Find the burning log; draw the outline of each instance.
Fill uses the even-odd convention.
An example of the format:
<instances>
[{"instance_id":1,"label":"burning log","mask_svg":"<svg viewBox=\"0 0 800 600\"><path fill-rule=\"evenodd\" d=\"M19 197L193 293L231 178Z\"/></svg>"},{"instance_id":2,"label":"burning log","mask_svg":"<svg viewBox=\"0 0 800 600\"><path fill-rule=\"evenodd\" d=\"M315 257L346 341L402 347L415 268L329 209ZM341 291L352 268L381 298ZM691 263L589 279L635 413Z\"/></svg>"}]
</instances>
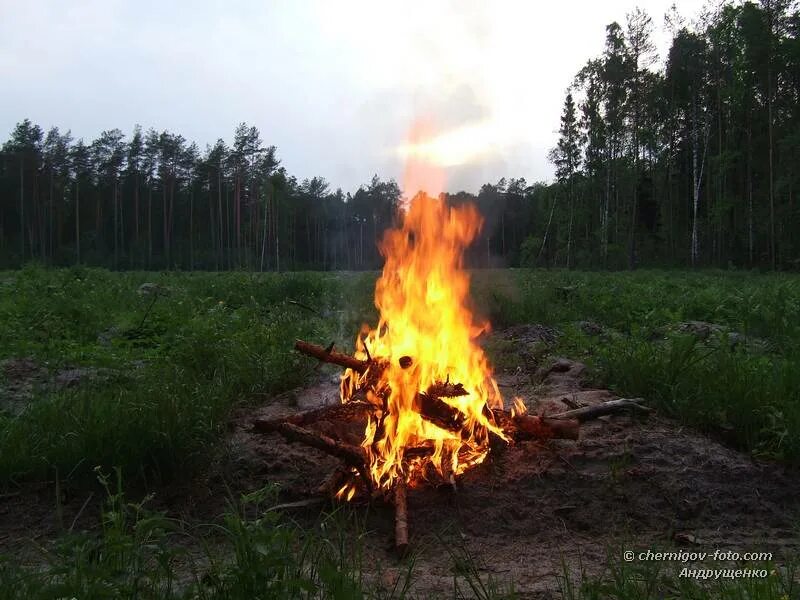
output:
<instances>
[{"instance_id":1,"label":"burning log","mask_svg":"<svg viewBox=\"0 0 800 600\"><path fill-rule=\"evenodd\" d=\"M403 557L406 553L408 549L408 533L407 510L407 495L406 484L404 480L398 479L394 487L395 521L395 546L399 556Z\"/></svg>"},{"instance_id":2,"label":"burning log","mask_svg":"<svg viewBox=\"0 0 800 600\"><path fill-rule=\"evenodd\" d=\"M439 398L448 397L457 397L469 395L461 383L452 384L448 382L437 382L429 387L426 393L431 396Z\"/></svg>"},{"instance_id":3,"label":"burning log","mask_svg":"<svg viewBox=\"0 0 800 600\"><path fill-rule=\"evenodd\" d=\"M320 361L338 365L345 368L349 368L361 374L363 374L368 369L370 362L358 359L348 355L327 349L321 346L300 340L296 340L294 348L298 351L309 356L316 358Z\"/></svg>"},{"instance_id":4,"label":"burning log","mask_svg":"<svg viewBox=\"0 0 800 600\"><path fill-rule=\"evenodd\" d=\"M352 470L343 466L339 466L328 478L328 479L317 487L316 492L320 496L332 498L350 480L352 475L353 475Z\"/></svg>"},{"instance_id":5,"label":"burning log","mask_svg":"<svg viewBox=\"0 0 800 600\"><path fill-rule=\"evenodd\" d=\"M568 439L575 440L579 438L580 426L578 420L569 418L558 419L551 417L536 416L525 414L512 414L500 409L492 409L492 414L497 425L511 438L518 441L541 439Z\"/></svg>"},{"instance_id":6,"label":"burning log","mask_svg":"<svg viewBox=\"0 0 800 600\"><path fill-rule=\"evenodd\" d=\"M579 420L572 418L566 414L558 418L550 417L531 416L526 414L514 415L500 409L491 409L491 414L496 424L514 439L519 440L546 439L578 439L580 428ZM415 409L424 419L443 429L454 432L462 431L467 436L466 425L466 416L457 409L451 406L442 400L420 392L416 398Z\"/></svg>"},{"instance_id":7,"label":"burning log","mask_svg":"<svg viewBox=\"0 0 800 600\"><path fill-rule=\"evenodd\" d=\"M418 393L415 398L414 409L426 420L443 429L454 432L461 431L464 427L466 416L457 409L451 406L439 398L425 393Z\"/></svg>"}]
</instances>

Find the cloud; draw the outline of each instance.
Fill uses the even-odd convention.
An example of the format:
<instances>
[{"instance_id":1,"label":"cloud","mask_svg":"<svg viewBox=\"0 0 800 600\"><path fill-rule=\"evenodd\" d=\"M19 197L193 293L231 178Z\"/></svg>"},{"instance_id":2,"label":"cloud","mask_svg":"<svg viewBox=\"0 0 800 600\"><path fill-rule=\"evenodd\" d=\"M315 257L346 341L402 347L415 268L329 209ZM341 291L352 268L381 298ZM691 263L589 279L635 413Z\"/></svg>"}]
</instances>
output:
<instances>
[{"instance_id":1,"label":"cloud","mask_svg":"<svg viewBox=\"0 0 800 600\"><path fill-rule=\"evenodd\" d=\"M476 190L481 182L522 175L531 181L553 176L546 150L554 145L564 91L584 62L602 51L605 25L633 8L633 0L590 3L571 0L548 4L509 0L489 3L477 0L382 2L363 0L268 2L251 0L177 2L98 0L65 3L55 0L0 1L0 79L5 86L0 99L0 134L9 133L17 121L28 117L45 127L56 125L89 139L114 126L129 132L135 123L175 131L203 145L222 137L230 141L240 120L258 126L266 143L276 145L284 166L300 178L323 175L333 186L351 190L375 175L402 180L406 165L396 149L408 141L413 124L425 118L431 125L428 153L439 157L448 185ZM657 25L672 0L640 0ZM687 15L698 9L701 0L684 0L680 9Z\"/></svg>"}]
</instances>

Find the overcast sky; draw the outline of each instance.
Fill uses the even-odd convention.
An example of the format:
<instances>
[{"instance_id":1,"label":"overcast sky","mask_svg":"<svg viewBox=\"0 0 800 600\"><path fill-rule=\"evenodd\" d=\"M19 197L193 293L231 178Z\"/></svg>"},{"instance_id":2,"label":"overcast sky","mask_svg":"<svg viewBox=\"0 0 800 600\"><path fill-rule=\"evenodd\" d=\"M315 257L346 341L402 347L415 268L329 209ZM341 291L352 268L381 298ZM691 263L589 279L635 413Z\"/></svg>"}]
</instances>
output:
<instances>
[{"instance_id":1,"label":"overcast sky","mask_svg":"<svg viewBox=\"0 0 800 600\"><path fill-rule=\"evenodd\" d=\"M177 132L203 147L221 137L230 143L235 126L242 121L258 126L266 143L276 145L283 165L300 179L320 174L335 186L350 192L376 174L402 182L406 157L418 155L443 167L447 189L476 191L482 183L504 177L524 177L530 182L553 177L546 153L554 145L565 90L582 64L602 52L606 24L614 20L624 23L626 13L638 5L651 15L661 56L667 51L663 16L674 0L534 1L306 1L230 0L226 1L0 0L0 140L6 140L15 123L27 117L46 128L54 124L90 141L102 130L118 127L129 134L134 124ZM692 18L701 10L701 0L675 0L680 14Z\"/></svg>"}]
</instances>

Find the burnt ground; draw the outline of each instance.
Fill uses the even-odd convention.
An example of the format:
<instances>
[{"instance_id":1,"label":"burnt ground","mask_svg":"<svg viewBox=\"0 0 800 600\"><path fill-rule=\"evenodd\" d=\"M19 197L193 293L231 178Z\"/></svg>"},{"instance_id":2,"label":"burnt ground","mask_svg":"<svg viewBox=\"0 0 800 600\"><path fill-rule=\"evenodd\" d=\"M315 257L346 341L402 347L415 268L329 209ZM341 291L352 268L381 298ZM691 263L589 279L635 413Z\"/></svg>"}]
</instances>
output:
<instances>
[{"instance_id":1,"label":"burnt ground","mask_svg":"<svg viewBox=\"0 0 800 600\"><path fill-rule=\"evenodd\" d=\"M411 489L408 500L411 543L417 550L414 595L452 594L454 557L442 546L471 554L482 575L503 582L512 581L522 597L534 597L556 586L555 576L562 574L562 560L576 573L582 567L593 573L624 550L662 549L683 543L691 550L771 551L779 564L783 557L797 556L800 545L800 472L778 464L762 463L653 412L643 418L624 415L605 417L582 425L580 441L523 442L494 455L459 479L456 492L450 487ZM157 494L157 505L191 523L209 522L221 515L230 497L256 490L270 482L280 484L282 502L308 498L339 462L305 446L287 444L278 434L261 435L250 432L250 422L256 417L279 417L338 401L338 377L331 372L305 388L264 400L260 407L240 410L231 420L229 438L206 473L190 484L166 488ZM522 396L533 414L565 411L566 403L595 404L614 397L607 391L587 388L584 365L562 358L560 372L537 366L535 355L524 367L496 375L505 399ZM41 484L0 499L0 553L12 551L21 539L46 540L60 529L51 485ZM365 554L380 567L382 581L387 584L404 569L392 553L393 513L390 506L375 506L368 511ZM526 348L547 333L531 327L497 332L503 340ZM68 528L86 499L86 494L65 499L61 506L61 520ZM92 526L98 512L95 497L78 517L77 528ZM294 518L312 522L320 507L299 511Z\"/></svg>"}]
</instances>

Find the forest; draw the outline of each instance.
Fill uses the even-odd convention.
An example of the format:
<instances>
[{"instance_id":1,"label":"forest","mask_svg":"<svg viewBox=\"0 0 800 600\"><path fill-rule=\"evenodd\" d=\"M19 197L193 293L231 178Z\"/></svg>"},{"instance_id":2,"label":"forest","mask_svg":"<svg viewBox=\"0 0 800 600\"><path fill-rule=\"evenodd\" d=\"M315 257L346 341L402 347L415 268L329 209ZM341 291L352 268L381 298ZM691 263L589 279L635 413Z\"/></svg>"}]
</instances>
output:
<instances>
[{"instance_id":1,"label":"forest","mask_svg":"<svg viewBox=\"0 0 800 600\"><path fill-rule=\"evenodd\" d=\"M628 14L626 22L607 25L604 51L579 68L564 100L557 143L550 153L557 177L550 184L512 178L484 184L478 192L447 194L452 202L475 201L487 221L468 258L471 267L528 266L623 269L641 266L797 269L800 262L797 162L800 158L800 14L794 2L769 0L759 3L726 3L688 23L673 10L664 20L673 37L666 57L655 56L653 17L638 9ZM378 268L381 262L375 242L392 222L403 197L415 193L377 175L353 192L344 192L319 176L300 180L282 168L277 148L264 140L257 126L240 123L230 144L221 139L203 149L178 133L135 127L129 134L111 128L89 143L57 127L46 130L26 119L18 123L0 151L0 267L15 267L32 260L47 265L80 264L118 269L253 270L357 270Z\"/></svg>"}]
</instances>

